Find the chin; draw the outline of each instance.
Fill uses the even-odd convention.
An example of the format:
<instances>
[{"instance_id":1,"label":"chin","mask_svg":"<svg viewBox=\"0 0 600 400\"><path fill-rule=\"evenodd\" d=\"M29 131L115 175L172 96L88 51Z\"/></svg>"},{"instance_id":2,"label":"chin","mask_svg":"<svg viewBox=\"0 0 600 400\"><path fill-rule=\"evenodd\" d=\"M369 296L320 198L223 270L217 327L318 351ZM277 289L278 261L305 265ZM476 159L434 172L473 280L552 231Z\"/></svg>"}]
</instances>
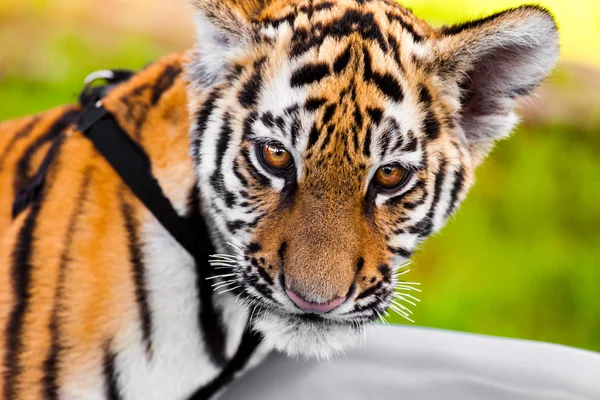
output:
<instances>
[{"instance_id":1,"label":"chin","mask_svg":"<svg viewBox=\"0 0 600 400\"><path fill-rule=\"evenodd\" d=\"M254 328L262 334L266 343L281 352L293 357L302 356L306 358L314 358L320 360L328 360L342 353L347 349L356 346L363 336L364 326L360 325L337 322L314 316L285 315L266 310L254 319Z\"/></svg>"}]
</instances>

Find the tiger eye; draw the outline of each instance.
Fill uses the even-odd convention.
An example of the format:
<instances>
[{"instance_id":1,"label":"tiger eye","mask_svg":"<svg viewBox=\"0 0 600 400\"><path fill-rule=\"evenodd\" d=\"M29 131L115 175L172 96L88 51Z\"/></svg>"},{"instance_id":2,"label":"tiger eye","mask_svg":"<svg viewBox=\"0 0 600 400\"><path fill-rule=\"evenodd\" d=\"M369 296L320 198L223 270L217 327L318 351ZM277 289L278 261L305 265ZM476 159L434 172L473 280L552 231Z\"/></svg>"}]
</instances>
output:
<instances>
[{"instance_id":1,"label":"tiger eye","mask_svg":"<svg viewBox=\"0 0 600 400\"><path fill-rule=\"evenodd\" d=\"M292 165L293 159L290 153L283 147L273 143L269 143L262 147L262 155L265 162L267 166L275 170L286 170Z\"/></svg>"},{"instance_id":2,"label":"tiger eye","mask_svg":"<svg viewBox=\"0 0 600 400\"><path fill-rule=\"evenodd\" d=\"M378 169L375 175L374 181L377 185L386 189L392 189L397 187L402 184L405 179L407 175L407 171L401 167L396 165L392 165L390 166L385 166Z\"/></svg>"}]
</instances>

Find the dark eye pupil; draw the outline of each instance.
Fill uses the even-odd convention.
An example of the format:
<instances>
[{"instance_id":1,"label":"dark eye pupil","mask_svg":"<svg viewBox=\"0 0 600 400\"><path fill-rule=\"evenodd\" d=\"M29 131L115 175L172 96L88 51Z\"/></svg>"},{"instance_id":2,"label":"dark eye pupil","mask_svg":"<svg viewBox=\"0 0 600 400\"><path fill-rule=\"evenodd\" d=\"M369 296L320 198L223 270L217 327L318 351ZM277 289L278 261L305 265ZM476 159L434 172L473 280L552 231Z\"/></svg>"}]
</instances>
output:
<instances>
[{"instance_id":1,"label":"dark eye pupil","mask_svg":"<svg viewBox=\"0 0 600 400\"><path fill-rule=\"evenodd\" d=\"M383 170L383 173L386 175L391 175L393 173L393 169L389 167L385 167Z\"/></svg>"}]
</instances>

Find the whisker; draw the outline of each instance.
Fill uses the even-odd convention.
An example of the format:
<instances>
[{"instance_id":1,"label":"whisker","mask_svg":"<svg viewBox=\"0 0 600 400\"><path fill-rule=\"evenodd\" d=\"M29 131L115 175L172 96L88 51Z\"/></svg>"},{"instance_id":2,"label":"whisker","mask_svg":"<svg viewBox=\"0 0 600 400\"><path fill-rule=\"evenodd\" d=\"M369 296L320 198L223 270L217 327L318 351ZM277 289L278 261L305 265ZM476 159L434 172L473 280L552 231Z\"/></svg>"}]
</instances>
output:
<instances>
[{"instance_id":1,"label":"whisker","mask_svg":"<svg viewBox=\"0 0 600 400\"><path fill-rule=\"evenodd\" d=\"M406 274L412 271L410 270L412 269L408 269L403 271L398 271L392 275L395 278L397 278Z\"/></svg>"},{"instance_id":2,"label":"whisker","mask_svg":"<svg viewBox=\"0 0 600 400\"><path fill-rule=\"evenodd\" d=\"M240 285L236 286L236 287L225 290L218 293L220 295L237 289L241 287L241 285Z\"/></svg>"},{"instance_id":3,"label":"whisker","mask_svg":"<svg viewBox=\"0 0 600 400\"><path fill-rule=\"evenodd\" d=\"M257 308L258 307L259 307L258 301L257 304L255 304L251 314L249 322L250 321L252 321L254 314Z\"/></svg>"},{"instance_id":4,"label":"whisker","mask_svg":"<svg viewBox=\"0 0 600 400\"><path fill-rule=\"evenodd\" d=\"M409 314L413 314L413 311L408 308L405 306L396 302L397 301L391 301L390 305L391 304L397 307L398 307L403 310L407 313Z\"/></svg>"},{"instance_id":5,"label":"whisker","mask_svg":"<svg viewBox=\"0 0 600 400\"><path fill-rule=\"evenodd\" d=\"M221 264L212 264L211 262L210 266L215 268L216 270L216 267L221 267L221 269L227 269L231 270L238 266L237 265Z\"/></svg>"},{"instance_id":6,"label":"whisker","mask_svg":"<svg viewBox=\"0 0 600 400\"><path fill-rule=\"evenodd\" d=\"M414 320L411 319L408 314L399 309L395 308L394 306L390 306L390 309L397 313L400 316L413 323L414 323Z\"/></svg>"},{"instance_id":7,"label":"whisker","mask_svg":"<svg viewBox=\"0 0 600 400\"><path fill-rule=\"evenodd\" d=\"M241 254L244 250L243 245L238 245L234 243L230 242L227 242L227 244L235 249L237 249Z\"/></svg>"},{"instance_id":8,"label":"whisker","mask_svg":"<svg viewBox=\"0 0 600 400\"><path fill-rule=\"evenodd\" d=\"M210 280L211 280L223 278L235 276L237 276L237 274L223 274L225 275L220 275L208 277L205 279Z\"/></svg>"},{"instance_id":9,"label":"whisker","mask_svg":"<svg viewBox=\"0 0 600 400\"><path fill-rule=\"evenodd\" d=\"M209 264L211 265L224 266L229 266L233 267L239 265L239 261L235 261L217 260L209 260Z\"/></svg>"},{"instance_id":10,"label":"whisker","mask_svg":"<svg viewBox=\"0 0 600 400\"><path fill-rule=\"evenodd\" d=\"M239 256L232 255L228 254L214 254L209 257L211 258L220 259L224 259L236 261L239 259Z\"/></svg>"},{"instance_id":11,"label":"whisker","mask_svg":"<svg viewBox=\"0 0 600 400\"><path fill-rule=\"evenodd\" d=\"M423 291L420 289L408 286L400 285L399 285L395 287L396 290L407 291L415 291L420 293Z\"/></svg>"},{"instance_id":12,"label":"whisker","mask_svg":"<svg viewBox=\"0 0 600 400\"><path fill-rule=\"evenodd\" d=\"M231 239L237 243L241 248L245 248L246 246L237 239L238 238L232 237Z\"/></svg>"},{"instance_id":13,"label":"whisker","mask_svg":"<svg viewBox=\"0 0 600 400\"><path fill-rule=\"evenodd\" d=\"M420 304L421 300L409 294L394 292L393 297L397 299L401 299L403 300L406 298L412 299L414 301Z\"/></svg>"},{"instance_id":14,"label":"whisker","mask_svg":"<svg viewBox=\"0 0 600 400\"><path fill-rule=\"evenodd\" d=\"M213 290L217 290L227 286L233 285L234 284L238 282L235 280L231 280L229 281L216 283L212 285Z\"/></svg>"}]
</instances>

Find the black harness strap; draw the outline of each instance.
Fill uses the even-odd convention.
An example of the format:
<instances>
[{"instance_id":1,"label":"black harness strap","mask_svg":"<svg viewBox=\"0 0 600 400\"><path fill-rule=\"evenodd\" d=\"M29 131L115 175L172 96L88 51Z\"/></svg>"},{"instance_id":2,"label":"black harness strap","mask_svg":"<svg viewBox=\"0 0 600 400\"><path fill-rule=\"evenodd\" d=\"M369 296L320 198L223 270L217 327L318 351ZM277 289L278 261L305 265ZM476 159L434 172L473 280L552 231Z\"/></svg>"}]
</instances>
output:
<instances>
[{"instance_id":1,"label":"black harness strap","mask_svg":"<svg viewBox=\"0 0 600 400\"><path fill-rule=\"evenodd\" d=\"M151 172L151 163L144 150L125 133L106 109L100 105L84 113L77 127L92 142L97 150L106 160L136 196L180 245L197 260L208 260L209 252L201 247L198 239L202 236L208 237L203 226L190 226L190 221L178 215Z\"/></svg>"}]
</instances>

